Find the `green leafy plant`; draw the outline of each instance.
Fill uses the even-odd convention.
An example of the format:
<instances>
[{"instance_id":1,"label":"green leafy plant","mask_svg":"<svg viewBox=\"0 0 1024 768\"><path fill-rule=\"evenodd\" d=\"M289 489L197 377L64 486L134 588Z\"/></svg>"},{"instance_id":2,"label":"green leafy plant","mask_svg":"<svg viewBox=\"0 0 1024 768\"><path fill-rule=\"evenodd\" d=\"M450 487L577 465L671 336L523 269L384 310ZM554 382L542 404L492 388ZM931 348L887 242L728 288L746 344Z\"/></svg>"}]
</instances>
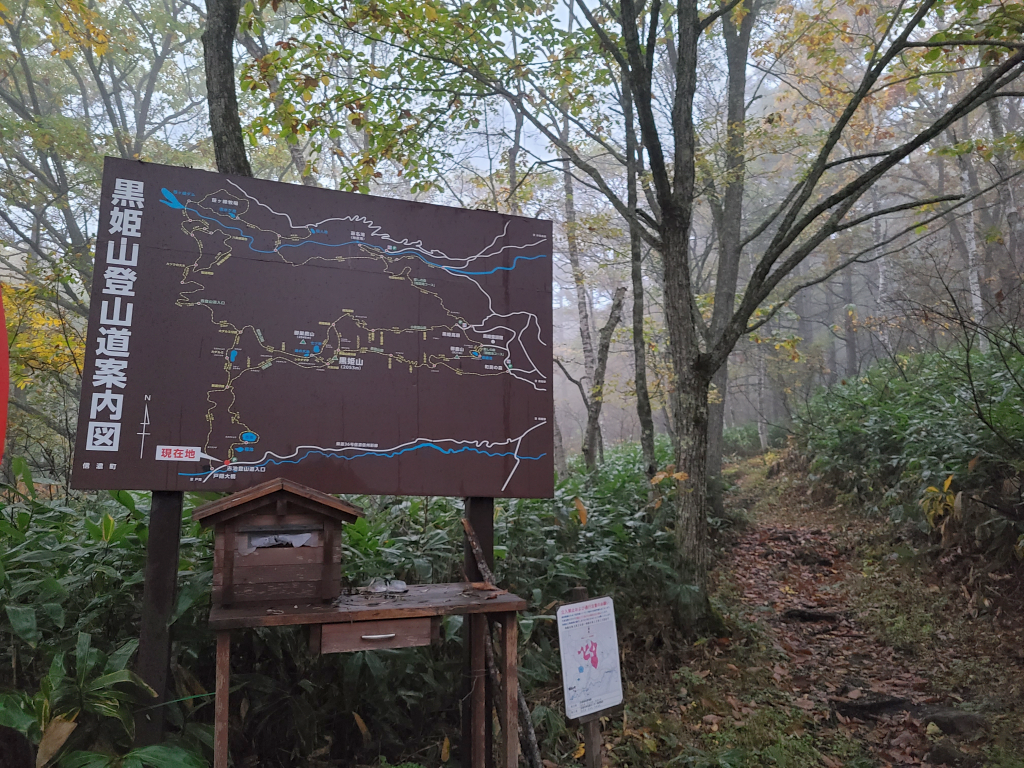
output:
<instances>
[{"instance_id":1,"label":"green leafy plant","mask_svg":"<svg viewBox=\"0 0 1024 768\"><path fill-rule=\"evenodd\" d=\"M130 751L131 716L149 701L126 669L137 635L148 526L144 498L124 492L53 499L36 498L24 478L17 489L8 485L0 516L0 630L15 639L16 669L0 671L0 722L24 732L38 745L50 723L70 722L74 727L54 754L62 766L192 766L212 745L210 690L214 676L214 639L206 624L212 566L209 536L186 518L183 522L178 597L173 616L172 700L164 707L173 737L164 751ZM394 763L408 755L408 744L426 745L414 758L427 765L438 763L459 726L462 650L461 616L443 620L440 642L428 647L365 653L314 655L301 628L263 628L234 636L231 712L238 762L254 757L267 766L296 766L327 758L371 762L384 754ZM520 623L522 678L528 692L550 688L560 674L554 612L576 584L615 599L624 643L645 642L652 634L668 648L680 641L670 618L652 628L646 616L671 617L674 602L685 598L687 587L677 577L671 512L675 483L650 484L644 474L638 446L626 445L607 449L605 461L595 473L574 470L558 484L554 500L504 500L495 507L496 574L501 585L529 599ZM366 518L345 528L343 570L348 585L359 585L374 577L399 578L411 583L462 580L462 499L352 497L366 512ZM576 745L557 708L539 705L534 713L542 743L553 754L568 754ZM658 441L659 464L667 467L671 448L664 438ZM634 626L644 626L643 638L633 635Z\"/></svg>"},{"instance_id":2,"label":"green leafy plant","mask_svg":"<svg viewBox=\"0 0 1024 768\"><path fill-rule=\"evenodd\" d=\"M935 529L945 525L945 521L953 515L955 510L955 495L949 490L953 480L953 475L949 475L944 482L941 490L933 486L927 487L919 502L925 514L926 519L931 528Z\"/></svg>"},{"instance_id":3,"label":"green leafy plant","mask_svg":"<svg viewBox=\"0 0 1024 768\"><path fill-rule=\"evenodd\" d=\"M946 351L904 356L878 363L861 377L816 394L799 415L795 427L798 448L811 459L811 476L870 510L886 513L895 520L914 520L914 508L920 509L929 528L949 533L948 521L958 516L956 494L949 492L953 482L974 511L961 527L972 545L979 545L997 558L1009 558L1024 528L1017 497L1024 465L1020 458L1024 444L1024 357L1016 343L994 341L988 352L955 348Z\"/></svg>"},{"instance_id":4,"label":"green leafy plant","mask_svg":"<svg viewBox=\"0 0 1024 768\"><path fill-rule=\"evenodd\" d=\"M206 768L207 762L180 747L154 745L133 750L121 757L117 757L94 752L77 751L71 753L60 762L60 768L143 768L147 765L151 768Z\"/></svg>"}]
</instances>

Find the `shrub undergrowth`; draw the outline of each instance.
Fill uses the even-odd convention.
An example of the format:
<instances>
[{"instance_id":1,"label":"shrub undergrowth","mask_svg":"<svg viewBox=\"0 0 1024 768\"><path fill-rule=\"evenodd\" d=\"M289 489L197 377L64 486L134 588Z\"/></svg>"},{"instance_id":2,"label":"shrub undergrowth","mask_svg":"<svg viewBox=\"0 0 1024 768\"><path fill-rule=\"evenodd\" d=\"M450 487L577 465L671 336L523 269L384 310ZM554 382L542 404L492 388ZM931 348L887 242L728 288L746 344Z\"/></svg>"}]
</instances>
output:
<instances>
[{"instance_id":1,"label":"shrub undergrowth","mask_svg":"<svg viewBox=\"0 0 1024 768\"><path fill-rule=\"evenodd\" d=\"M810 459L811 478L836 489L849 500L898 520L917 520L923 529L938 528L954 517L970 526L978 544L1007 553L1024 540L1020 479L1024 464L1024 355L1012 347L996 344L987 352L956 350L902 356L876 364L860 377L816 394L798 417L794 428L799 448ZM966 520L965 505L973 503L977 513L973 520Z\"/></svg>"},{"instance_id":2,"label":"shrub undergrowth","mask_svg":"<svg viewBox=\"0 0 1024 768\"><path fill-rule=\"evenodd\" d=\"M6 486L0 518L0 636L10 640L10 661L0 666L0 724L18 730L35 743L65 720L76 724L57 756L61 766L199 765L211 755L214 637L206 625L212 570L212 537L191 521L191 509L205 499L186 495L177 603L172 620L172 699L166 709L171 735L161 751L130 751L136 710L150 705L150 691L129 671L138 633L147 537L147 495L122 492L51 498L36 493L45 483L20 462L18 487ZM326 765L328 760L412 759L434 765L458 738L462 670L461 617L444 618L440 641L431 647L318 656L310 653L302 628L264 628L234 632L231 713L232 753L240 764L253 755L265 766ZM591 474L578 465L557 486L554 500L500 500L495 509L496 574L500 583L529 601L520 621L522 679L528 692L552 689L560 680L554 612L576 584L615 599L620 625L643 624L645 615L672 616L672 604L688 592L675 576L671 499L654 492L644 475L638 446L626 445L608 451L604 464ZM366 518L345 528L344 579L355 586L377 576L415 583L462 580L462 500L446 498L349 497L365 509ZM549 698L533 710L540 737L551 751L567 736L563 717ZM661 465L668 462L668 444L659 443Z\"/></svg>"}]
</instances>

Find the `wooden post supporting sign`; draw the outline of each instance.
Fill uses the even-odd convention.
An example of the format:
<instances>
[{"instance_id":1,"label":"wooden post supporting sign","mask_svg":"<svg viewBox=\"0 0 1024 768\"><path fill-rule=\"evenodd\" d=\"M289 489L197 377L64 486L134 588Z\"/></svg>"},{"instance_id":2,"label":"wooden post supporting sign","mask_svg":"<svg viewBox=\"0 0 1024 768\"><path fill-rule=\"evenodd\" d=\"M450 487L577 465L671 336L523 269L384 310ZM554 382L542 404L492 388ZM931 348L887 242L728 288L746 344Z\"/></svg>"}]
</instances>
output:
<instances>
[{"instance_id":1,"label":"wooden post supporting sign","mask_svg":"<svg viewBox=\"0 0 1024 768\"><path fill-rule=\"evenodd\" d=\"M168 700L167 689L170 655L170 620L175 603L183 503L183 493L174 491L152 491L139 644L136 672L158 694L153 706L139 711L136 716L136 746L145 746L160 743L163 735L165 714L163 704Z\"/></svg>"},{"instance_id":2,"label":"wooden post supporting sign","mask_svg":"<svg viewBox=\"0 0 1024 768\"><path fill-rule=\"evenodd\" d=\"M601 752L603 743L599 718L602 713L595 713L594 716L579 719L582 725L586 768L601 768L602 762ZM586 587L577 586L572 588L570 596L571 601L578 602L587 600L589 595Z\"/></svg>"},{"instance_id":3,"label":"wooden post supporting sign","mask_svg":"<svg viewBox=\"0 0 1024 768\"><path fill-rule=\"evenodd\" d=\"M519 757L519 744L517 718L524 717L520 724L528 746L528 763L535 768L540 768L541 761L528 709L518 684L518 612L507 612L500 615L500 622L502 629L502 646L504 654L500 682L488 627L484 637L486 659L492 691L496 688L501 691L499 698L499 718L503 741L500 760L501 768L517 768ZM465 529L466 541L474 556L478 570L484 581L493 586L496 581L491 567L486 561L484 551L469 519L465 517L462 522Z\"/></svg>"},{"instance_id":4,"label":"wooden post supporting sign","mask_svg":"<svg viewBox=\"0 0 1024 768\"><path fill-rule=\"evenodd\" d=\"M488 631L488 618L481 614L472 614L466 617L466 656L465 691L463 710L463 754L467 757L466 764L474 768L493 768L493 756L490 746L492 742L492 719L490 715L493 704L493 692L487 671L485 643ZM494 499L487 497L470 497L465 500L466 517L476 534L488 566L493 568L493 531ZM464 567L467 579L471 581L483 581L484 577L477 565L476 558L467 537L465 544Z\"/></svg>"}]
</instances>

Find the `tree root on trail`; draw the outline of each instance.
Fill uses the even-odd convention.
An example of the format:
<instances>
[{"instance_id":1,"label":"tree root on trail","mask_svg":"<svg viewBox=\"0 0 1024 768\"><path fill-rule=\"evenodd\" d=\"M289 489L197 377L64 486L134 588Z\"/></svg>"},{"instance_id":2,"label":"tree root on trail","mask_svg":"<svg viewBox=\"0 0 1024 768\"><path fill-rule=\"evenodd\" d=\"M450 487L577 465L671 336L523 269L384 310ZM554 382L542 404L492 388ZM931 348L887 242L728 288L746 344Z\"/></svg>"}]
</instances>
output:
<instances>
[{"instance_id":1,"label":"tree root on trail","mask_svg":"<svg viewBox=\"0 0 1024 768\"><path fill-rule=\"evenodd\" d=\"M886 696L873 699L852 701L830 700L830 704L835 711L845 717L863 720L876 718L882 715L900 711L910 708L911 702L906 698Z\"/></svg>"},{"instance_id":2,"label":"tree root on trail","mask_svg":"<svg viewBox=\"0 0 1024 768\"><path fill-rule=\"evenodd\" d=\"M792 608L787 610L782 614L783 618L788 619L806 622L825 622L838 623L841 618L839 614L811 609Z\"/></svg>"}]
</instances>

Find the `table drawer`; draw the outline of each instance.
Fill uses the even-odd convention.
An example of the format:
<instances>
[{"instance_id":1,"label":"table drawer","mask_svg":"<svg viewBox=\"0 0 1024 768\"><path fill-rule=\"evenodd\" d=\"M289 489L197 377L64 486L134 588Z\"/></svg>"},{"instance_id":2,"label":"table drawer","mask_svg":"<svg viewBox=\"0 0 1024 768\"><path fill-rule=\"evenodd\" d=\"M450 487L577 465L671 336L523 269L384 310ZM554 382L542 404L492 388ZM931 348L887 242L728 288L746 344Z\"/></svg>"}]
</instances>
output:
<instances>
[{"instance_id":1,"label":"table drawer","mask_svg":"<svg viewBox=\"0 0 1024 768\"><path fill-rule=\"evenodd\" d=\"M347 623L332 623L322 625L321 646L321 653L332 653L419 646L429 645L438 635L439 623L436 619L429 617L386 620Z\"/></svg>"}]
</instances>

